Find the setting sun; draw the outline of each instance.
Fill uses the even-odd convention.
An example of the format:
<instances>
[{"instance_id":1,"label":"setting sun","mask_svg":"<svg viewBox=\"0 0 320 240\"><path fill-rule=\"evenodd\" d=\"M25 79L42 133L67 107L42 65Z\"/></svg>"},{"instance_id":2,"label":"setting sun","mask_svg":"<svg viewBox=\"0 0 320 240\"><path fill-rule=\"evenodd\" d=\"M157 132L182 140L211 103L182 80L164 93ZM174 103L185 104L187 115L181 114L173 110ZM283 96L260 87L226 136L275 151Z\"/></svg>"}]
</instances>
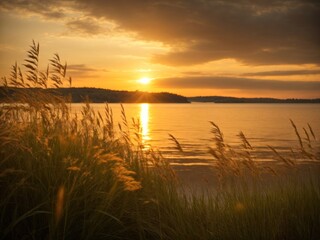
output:
<instances>
[{"instance_id":1,"label":"setting sun","mask_svg":"<svg viewBox=\"0 0 320 240\"><path fill-rule=\"evenodd\" d=\"M138 80L138 82L142 84L146 84L145 85L150 83L152 79L147 77L144 77Z\"/></svg>"}]
</instances>

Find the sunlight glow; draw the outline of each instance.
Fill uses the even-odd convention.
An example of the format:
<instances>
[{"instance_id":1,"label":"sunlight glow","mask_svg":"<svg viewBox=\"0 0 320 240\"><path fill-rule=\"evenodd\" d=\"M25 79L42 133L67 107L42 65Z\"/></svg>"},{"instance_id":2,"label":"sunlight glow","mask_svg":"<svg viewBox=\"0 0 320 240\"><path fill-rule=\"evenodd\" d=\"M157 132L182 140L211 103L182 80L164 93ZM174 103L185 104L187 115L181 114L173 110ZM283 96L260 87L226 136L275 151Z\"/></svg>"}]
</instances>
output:
<instances>
[{"instance_id":1,"label":"sunlight glow","mask_svg":"<svg viewBox=\"0 0 320 240\"><path fill-rule=\"evenodd\" d=\"M149 104L147 103L142 103L144 104L140 104L140 117L142 132L142 138L143 144L147 143L145 142L151 139L149 135Z\"/></svg>"},{"instance_id":2,"label":"sunlight glow","mask_svg":"<svg viewBox=\"0 0 320 240\"><path fill-rule=\"evenodd\" d=\"M145 85L150 83L152 79L147 77L144 77L138 80L138 82L142 84L146 84Z\"/></svg>"}]
</instances>

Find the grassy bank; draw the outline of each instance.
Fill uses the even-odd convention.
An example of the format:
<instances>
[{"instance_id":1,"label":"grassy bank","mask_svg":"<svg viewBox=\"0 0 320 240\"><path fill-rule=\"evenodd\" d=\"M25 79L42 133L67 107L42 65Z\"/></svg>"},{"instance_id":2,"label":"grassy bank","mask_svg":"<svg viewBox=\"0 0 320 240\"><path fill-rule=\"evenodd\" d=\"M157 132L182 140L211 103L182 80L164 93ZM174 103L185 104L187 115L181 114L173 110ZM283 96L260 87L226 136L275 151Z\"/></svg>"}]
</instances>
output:
<instances>
[{"instance_id":1,"label":"grassy bank","mask_svg":"<svg viewBox=\"0 0 320 240\"><path fill-rule=\"evenodd\" d=\"M212 122L212 128L216 144L210 151L217 164L215 166L218 177L217 191L213 193L193 194L189 191L184 191L169 164L156 150L145 151L142 144L139 121L129 124L123 109L121 125L117 126L113 123L112 110L106 105L105 114L94 112L88 103L83 107L81 115L74 118L67 100L54 94L22 91L11 97L11 104L0 105L0 184L1 188L0 211L0 239L7 239L320 239L320 180L318 175L308 170L300 172L295 161L278 155L275 149L275 156L284 163L292 174L284 176L277 174L276 169L271 169L267 175L272 177L272 181L264 182L262 177L266 169L256 165L250 154L251 146L242 133L243 147L241 152L237 152L225 143L220 129ZM34 44L28 54L26 75L22 74L18 66L14 65L8 85L23 88L31 86L45 88L51 83L59 87L66 79L66 65L62 65L57 54L51 61L50 70L43 73L38 70L38 61L39 47ZM297 133L298 141L301 145L301 154L317 162L317 156L311 145L312 129L309 129L306 140Z\"/></svg>"}]
</instances>

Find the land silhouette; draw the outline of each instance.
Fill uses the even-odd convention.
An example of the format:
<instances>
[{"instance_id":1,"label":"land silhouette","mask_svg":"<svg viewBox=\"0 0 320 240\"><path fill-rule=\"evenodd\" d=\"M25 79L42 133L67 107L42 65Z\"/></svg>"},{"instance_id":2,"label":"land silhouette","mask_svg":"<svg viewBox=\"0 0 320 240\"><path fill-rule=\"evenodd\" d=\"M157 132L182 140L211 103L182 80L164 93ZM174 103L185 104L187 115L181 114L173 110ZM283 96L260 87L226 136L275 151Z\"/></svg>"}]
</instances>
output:
<instances>
[{"instance_id":1,"label":"land silhouette","mask_svg":"<svg viewBox=\"0 0 320 240\"><path fill-rule=\"evenodd\" d=\"M163 92L157 93L153 92L133 91L124 91L96 88L88 88L84 87L80 88L50 88L46 89L34 88L20 88L10 87L8 88L0 87L0 102L6 102L12 97L20 91L27 92L38 91L54 93L60 96L69 97L71 102L78 103L88 101L95 103L170 103L188 103L192 102L223 103L320 103L320 98L310 99L304 99L292 98L288 99L268 98L242 98L226 96L203 96L187 97L173 93Z\"/></svg>"},{"instance_id":2,"label":"land silhouette","mask_svg":"<svg viewBox=\"0 0 320 240\"><path fill-rule=\"evenodd\" d=\"M269 98L241 98L225 96L197 96L195 97L189 97L188 100L192 102L203 102L224 103L320 103L320 98L312 99L305 99L291 98L287 99Z\"/></svg>"},{"instance_id":3,"label":"land silhouette","mask_svg":"<svg viewBox=\"0 0 320 240\"><path fill-rule=\"evenodd\" d=\"M163 92L159 93L154 93L138 91L120 91L107 89L95 88L60 88L54 89L26 88L22 89L18 88L0 88L0 102L6 102L10 98L11 98L20 91L25 92L39 91L43 92L54 93L59 96L70 97L71 102L78 103L88 101L95 103L156 103L189 103L188 99L183 96L175 94Z\"/></svg>"}]
</instances>

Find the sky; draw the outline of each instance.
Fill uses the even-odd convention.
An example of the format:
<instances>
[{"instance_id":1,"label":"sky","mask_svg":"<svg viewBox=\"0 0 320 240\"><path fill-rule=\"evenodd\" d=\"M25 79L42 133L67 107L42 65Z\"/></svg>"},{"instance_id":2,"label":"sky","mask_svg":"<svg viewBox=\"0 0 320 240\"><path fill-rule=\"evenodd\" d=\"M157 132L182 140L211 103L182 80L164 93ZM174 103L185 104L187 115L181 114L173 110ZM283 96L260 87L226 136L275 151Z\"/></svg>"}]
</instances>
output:
<instances>
[{"instance_id":1,"label":"sky","mask_svg":"<svg viewBox=\"0 0 320 240\"><path fill-rule=\"evenodd\" d=\"M308 98L320 98L320 1L316 0L140 0L43 0L0 0L0 76L9 76L11 67L16 61L22 65L32 40L40 43L40 67L44 69L54 53L58 53L62 59L68 63L68 74L73 80L73 87L94 87L121 90L159 92L170 92L188 96L207 96L211 95L245 97Z\"/></svg>"}]
</instances>

